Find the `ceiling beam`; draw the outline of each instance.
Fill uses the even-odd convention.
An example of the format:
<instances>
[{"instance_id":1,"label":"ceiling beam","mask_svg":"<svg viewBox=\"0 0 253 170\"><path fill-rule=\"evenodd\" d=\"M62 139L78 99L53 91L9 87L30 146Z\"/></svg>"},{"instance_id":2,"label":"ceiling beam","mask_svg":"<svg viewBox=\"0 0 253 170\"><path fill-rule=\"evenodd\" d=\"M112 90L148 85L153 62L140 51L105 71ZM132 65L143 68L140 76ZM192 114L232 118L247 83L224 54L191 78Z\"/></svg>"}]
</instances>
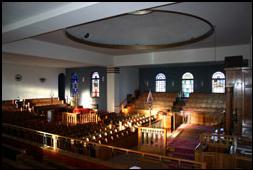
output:
<instances>
[{"instance_id":1,"label":"ceiling beam","mask_svg":"<svg viewBox=\"0 0 253 170\"><path fill-rule=\"evenodd\" d=\"M30 56L35 56L44 58L48 58L73 62L77 62L79 63L95 65L104 66L109 66L113 65L113 57L108 55L94 52L86 50L75 48L57 44L41 41L33 39L27 39L19 41L2 45L2 53L8 53L25 55Z\"/></svg>"},{"instance_id":2,"label":"ceiling beam","mask_svg":"<svg viewBox=\"0 0 253 170\"><path fill-rule=\"evenodd\" d=\"M97 20L113 16L131 12L138 10L146 9L169 4L174 2L74 2L56 8L52 10L46 11L37 15L26 18L10 24L2 26L2 43L8 43L28 38L49 32L57 30L66 28L72 26Z\"/></svg>"}]
</instances>

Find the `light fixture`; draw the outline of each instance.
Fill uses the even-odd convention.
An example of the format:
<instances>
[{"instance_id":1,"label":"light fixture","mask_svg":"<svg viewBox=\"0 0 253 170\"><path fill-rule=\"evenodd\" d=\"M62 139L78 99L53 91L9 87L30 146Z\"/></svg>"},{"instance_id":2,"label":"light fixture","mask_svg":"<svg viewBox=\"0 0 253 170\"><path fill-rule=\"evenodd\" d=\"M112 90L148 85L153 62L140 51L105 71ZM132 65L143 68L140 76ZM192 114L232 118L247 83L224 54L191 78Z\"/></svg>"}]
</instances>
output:
<instances>
[{"instance_id":1,"label":"light fixture","mask_svg":"<svg viewBox=\"0 0 253 170\"><path fill-rule=\"evenodd\" d=\"M140 11L135 11L128 14L137 15L143 15L148 14L152 12L152 10L138 10Z\"/></svg>"}]
</instances>

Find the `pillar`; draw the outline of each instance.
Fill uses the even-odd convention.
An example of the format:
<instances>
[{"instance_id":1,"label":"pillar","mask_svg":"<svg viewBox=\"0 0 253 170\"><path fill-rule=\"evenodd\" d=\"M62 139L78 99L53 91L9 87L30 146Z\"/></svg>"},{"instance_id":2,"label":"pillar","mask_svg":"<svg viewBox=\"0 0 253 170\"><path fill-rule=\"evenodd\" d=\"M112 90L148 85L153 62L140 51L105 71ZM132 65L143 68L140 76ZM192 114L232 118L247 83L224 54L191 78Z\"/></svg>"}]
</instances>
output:
<instances>
[{"instance_id":1,"label":"pillar","mask_svg":"<svg viewBox=\"0 0 253 170\"><path fill-rule=\"evenodd\" d=\"M119 68L112 67L108 67L110 68L107 68L107 108L108 112L114 112L119 113L120 109L119 103L120 105L119 90Z\"/></svg>"},{"instance_id":2,"label":"pillar","mask_svg":"<svg viewBox=\"0 0 253 170\"><path fill-rule=\"evenodd\" d=\"M226 87L226 106L225 121L225 132L227 135L231 135L232 131L232 120L233 104L233 87Z\"/></svg>"}]
</instances>

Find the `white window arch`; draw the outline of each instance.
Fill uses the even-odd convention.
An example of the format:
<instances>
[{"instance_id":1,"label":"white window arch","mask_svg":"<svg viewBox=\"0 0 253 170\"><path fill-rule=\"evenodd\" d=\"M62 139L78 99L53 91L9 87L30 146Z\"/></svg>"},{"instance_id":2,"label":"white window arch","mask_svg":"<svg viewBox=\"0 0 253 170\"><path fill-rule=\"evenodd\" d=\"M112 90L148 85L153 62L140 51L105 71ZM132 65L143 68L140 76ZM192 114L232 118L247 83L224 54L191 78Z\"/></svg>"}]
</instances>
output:
<instances>
[{"instance_id":1,"label":"white window arch","mask_svg":"<svg viewBox=\"0 0 253 170\"><path fill-rule=\"evenodd\" d=\"M99 85L100 87L99 77L99 73L98 72L94 72L92 75L92 97L99 97L100 95L100 90Z\"/></svg>"},{"instance_id":2,"label":"white window arch","mask_svg":"<svg viewBox=\"0 0 253 170\"><path fill-rule=\"evenodd\" d=\"M223 73L219 71L215 72L212 76L212 93L225 93L225 77L224 73Z\"/></svg>"},{"instance_id":3,"label":"white window arch","mask_svg":"<svg viewBox=\"0 0 253 170\"><path fill-rule=\"evenodd\" d=\"M189 72L187 72L183 74L182 79L182 88L183 96L185 97L189 97L190 93L192 93L194 90L194 79L193 75Z\"/></svg>"},{"instance_id":4,"label":"white window arch","mask_svg":"<svg viewBox=\"0 0 253 170\"><path fill-rule=\"evenodd\" d=\"M156 75L156 92L166 92L166 76L162 73L160 73Z\"/></svg>"}]
</instances>

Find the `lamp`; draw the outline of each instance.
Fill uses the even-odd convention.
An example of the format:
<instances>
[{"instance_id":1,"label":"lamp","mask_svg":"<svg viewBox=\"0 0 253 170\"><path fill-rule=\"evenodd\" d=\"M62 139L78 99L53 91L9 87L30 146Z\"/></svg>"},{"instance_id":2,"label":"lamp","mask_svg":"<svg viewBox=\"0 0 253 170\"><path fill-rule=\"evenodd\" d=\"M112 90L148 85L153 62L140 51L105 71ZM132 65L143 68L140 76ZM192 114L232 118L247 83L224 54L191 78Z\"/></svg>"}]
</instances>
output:
<instances>
[{"instance_id":1,"label":"lamp","mask_svg":"<svg viewBox=\"0 0 253 170\"><path fill-rule=\"evenodd\" d=\"M135 11L128 14L137 15L143 15L148 14L152 12L152 10L138 10L140 11Z\"/></svg>"}]
</instances>

